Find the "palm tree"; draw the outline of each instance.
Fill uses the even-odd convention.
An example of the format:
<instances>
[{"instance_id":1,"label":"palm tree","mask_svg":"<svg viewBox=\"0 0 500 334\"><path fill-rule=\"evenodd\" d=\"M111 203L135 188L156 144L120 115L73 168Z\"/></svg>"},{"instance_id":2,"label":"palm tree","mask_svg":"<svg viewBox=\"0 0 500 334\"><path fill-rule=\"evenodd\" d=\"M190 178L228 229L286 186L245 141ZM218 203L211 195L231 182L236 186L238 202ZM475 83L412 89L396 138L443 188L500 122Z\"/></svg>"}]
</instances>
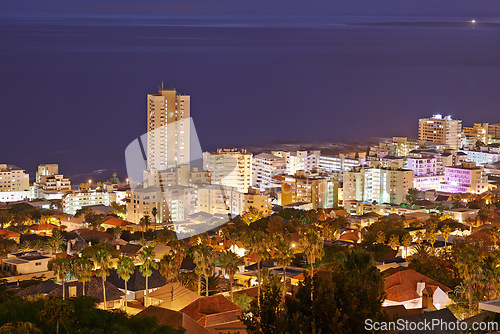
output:
<instances>
[{"instance_id":1,"label":"palm tree","mask_svg":"<svg viewBox=\"0 0 500 334\"><path fill-rule=\"evenodd\" d=\"M196 269L195 270L198 275L198 294L201 295L201 275L205 276L206 286L206 296L208 297L209 293L208 284L208 277L213 273L215 265L215 254L213 251L212 247L208 245L201 244L194 247L193 251L194 261L196 265Z\"/></svg>"},{"instance_id":2,"label":"palm tree","mask_svg":"<svg viewBox=\"0 0 500 334\"><path fill-rule=\"evenodd\" d=\"M447 245L448 239L450 236L452 232L451 228L447 225L444 225L441 229L441 233L445 241L445 248Z\"/></svg>"},{"instance_id":3,"label":"palm tree","mask_svg":"<svg viewBox=\"0 0 500 334\"><path fill-rule=\"evenodd\" d=\"M117 273L120 278L124 280L125 284L125 296L124 305L125 313L127 310L127 296L128 292L127 285L128 281L135 270L135 266L132 259L127 256L123 255L118 259L117 266Z\"/></svg>"},{"instance_id":4,"label":"palm tree","mask_svg":"<svg viewBox=\"0 0 500 334\"><path fill-rule=\"evenodd\" d=\"M7 211L5 210L0 210L0 225L2 229L3 229L6 224L11 223L9 222L13 219L13 215Z\"/></svg>"},{"instance_id":5,"label":"palm tree","mask_svg":"<svg viewBox=\"0 0 500 334\"><path fill-rule=\"evenodd\" d=\"M29 240L25 240L20 244L19 249L21 251L29 251L33 249L33 245Z\"/></svg>"},{"instance_id":6,"label":"palm tree","mask_svg":"<svg viewBox=\"0 0 500 334\"><path fill-rule=\"evenodd\" d=\"M92 258L95 267L98 268L97 271L98 276L102 278L102 282L104 305L105 310L107 307L105 284L107 276L109 276L109 270L111 262L111 256L107 251L103 249L98 249L94 254Z\"/></svg>"},{"instance_id":7,"label":"palm tree","mask_svg":"<svg viewBox=\"0 0 500 334\"><path fill-rule=\"evenodd\" d=\"M220 254L219 261L220 261L219 265L225 272L229 277L230 287L230 291L231 301L234 301L233 294L233 286L234 276L238 271L240 266L243 266L244 262L237 254L231 251L226 251Z\"/></svg>"},{"instance_id":8,"label":"palm tree","mask_svg":"<svg viewBox=\"0 0 500 334\"><path fill-rule=\"evenodd\" d=\"M482 274L482 269L481 260L478 255L474 248L469 245L464 245L464 247L457 247L457 255L455 264L458 270L460 276L464 281L467 287L467 292L469 304L469 313L472 314L472 309L473 287L478 281Z\"/></svg>"},{"instance_id":9,"label":"palm tree","mask_svg":"<svg viewBox=\"0 0 500 334\"><path fill-rule=\"evenodd\" d=\"M324 254L324 246L323 239L315 228L310 228L300 237L300 241L303 250L306 255L307 259L310 264L310 271L311 279L315 278L314 277L314 264L317 259L321 258ZM311 300L313 300L313 290L311 287Z\"/></svg>"},{"instance_id":10,"label":"palm tree","mask_svg":"<svg viewBox=\"0 0 500 334\"><path fill-rule=\"evenodd\" d=\"M496 299L499 293L500 289L500 257L498 252L492 252L484 257L482 272L483 270L483 275L482 285L484 286L485 294L489 300Z\"/></svg>"},{"instance_id":11,"label":"palm tree","mask_svg":"<svg viewBox=\"0 0 500 334\"><path fill-rule=\"evenodd\" d=\"M324 254L324 250L323 239L320 235L318 231L312 228L311 228L300 237L300 243L310 265L310 272L311 278L313 278L314 272L314 264L317 259L321 258Z\"/></svg>"},{"instance_id":12,"label":"palm tree","mask_svg":"<svg viewBox=\"0 0 500 334\"><path fill-rule=\"evenodd\" d=\"M76 259L75 267L75 271L78 278L78 281L82 282L83 289L83 293L84 297L86 295L85 290L85 284L91 280L92 274L93 264L91 260L87 258L83 257Z\"/></svg>"},{"instance_id":13,"label":"palm tree","mask_svg":"<svg viewBox=\"0 0 500 334\"><path fill-rule=\"evenodd\" d=\"M497 244L500 239L500 231L497 227L493 227L492 229L491 227L490 234L491 240L493 241L495 249L496 247L497 249Z\"/></svg>"},{"instance_id":14,"label":"palm tree","mask_svg":"<svg viewBox=\"0 0 500 334\"><path fill-rule=\"evenodd\" d=\"M385 244L386 242L386 236L384 232L383 231L379 231L376 236L376 242L379 244Z\"/></svg>"},{"instance_id":15,"label":"palm tree","mask_svg":"<svg viewBox=\"0 0 500 334\"><path fill-rule=\"evenodd\" d=\"M155 231L156 229L157 220L156 218L158 211L157 213L157 208L155 207L153 207L151 214L152 214L154 223L155 225Z\"/></svg>"},{"instance_id":16,"label":"palm tree","mask_svg":"<svg viewBox=\"0 0 500 334\"><path fill-rule=\"evenodd\" d=\"M176 271L177 267L177 263L173 252L171 250L170 252L166 254L160 259L159 264L159 270L162 275L166 278L167 282L173 281L174 275Z\"/></svg>"},{"instance_id":17,"label":"palm tree","mask_svg":"<svg viewBox=\"0 0 500 334\"><path fill-rule=\"evenodd\" d=\"M172 249L174 258L177 265L175 272L179 272L183 260L186 255L188 250L186 242L184 240L172 239L168 244Z\"/></svg>"},{"instance_id":18,"label":"palm tree","mask_svg":"<svg viewBox=\"0 0 500 334\"><path fill-rule=\"evenodd\" d=\"M52 237L47 241L47 247L54 253L58 253L56 252L61 251L62 248L66 242L66 241L62 235L59 230L55 230L53 233Z\"/></svg>"},{"instance_id":19,"label":"palm tree","mask_svg":"<svg viewBox=\"0 0 500 334\"><path fill-rule=\"evenodd\" d=\"M390 249L395 249L397 250L400 244L400 241L398 235L394 234L392 234L389 239L388 245L392 248Z\"/></svg>"},{"instance_id":20,"label":"palm tree","mask_svg":"<svg viewBox=\"0 0 500 334\"><path fill-rule=\"evenodd\" d=\"M245 248L247 248L250 254L254 254L256 258L257 262L258 280L258 296L260 296L261 274L260 262L264 259L270 258L269 247L269 239L267 234L261 231L249 231L249 232L244 239ZM260 307L260 298L258 298L258 304Z\"/></svg>"},{"instance_id":21,"label":"palm tree","mask_svg":"<svg viewBox=\"0 0 500 334\"><path fill-rule=\"evenodd\" d=\"M416 239L416 241L420 246L423 241L424 237L424 235L421 231L417 231L415 235Z\"/></svg>"},{"instance_id":22,"label":"palm tree","mask_svg":"<svg viewBox=\"0 0 500 334\"><path fill-rule=\"evenodd\" d=\"M57 258L49 261L48 265L48 269L52 271L56 274L57 278L62 281L62 294L64 300L65 298L65 282L67 278L69 269L69 263L68 259L64 258Z\"/></svg>"},{"instance_id":23,"label":"palm tree","mask_svg":"<svg viewBox=\"0 0 500 334\"><path fill-rule=\"evenodd\" d=\"M45 305L43 309L40 313L40 320L45 322L48 324L56 323L56 334L59 334L59 329L61 322L68 333L69 333L68 329L65 324L65 322L69 321L74 312L72 305L63 299L63 300L56 298L50 298L45 300Z\"/></svg>"},{"instance_id":24,"label":"palm tree","mask_svg":"<svg viewBox=\"0 0 500 334\"><path fill-rule=\"evenodd\" d=\"M146 297L148 297L148 277L152 275L152 269L157 269L159 264L155 261L155 257L154 246L150 245L146 246L144 246L141 250L139 254L139 259L142 263L142 264L139 269L145 278L146 280Z\"/></svg>"},{"instance_id":25,"label":"palm tree","mask_svg":"<svg viewBox=\"0 0 500 334\"><path fill-rule=\"evenodd\" d=\"M294 254L289 238L285 238L281 235L277 235L274 244L274 250L276 251L275 256L279 265L283 268L283 300L286 295L286 267L293 261Z\"/></svg>"},{"instance_id":26,"label":"palm tree","mask_svg":"<svg viewBox=\"0 0 500 334\"><path fill-rule=\"evenodd\" d=\"M410 234L405 234L402 239L402 243L405 248L405 258L408 256L407 251L408 253L408 248L411 244L412 242L412 238Z\"/></svg>"},{"instance_id":27,"label":"palm tree","mask_svg":"<svg viewBox=\"0 0 500 334\"><path fill-rule=\"evenodd\" d=\"M428 229L426 232L426 240L431 244L433 251L434 249L434 245L437 239L437 235L435 231L432 229Z\"/></svg>"},{"instance_id":28,"label":"palm tree","mask_svg":"<svg viewBox=\"0 0 500 334\"><path fill-rule=\"evenodd\" d=\"M139 223L142 228L143 226L142 236L144 239L144 233L145 229L147 231L148 228L151 223L150 217L148 215L144 215L140 220Z\"/></svg>"}]
</instances>

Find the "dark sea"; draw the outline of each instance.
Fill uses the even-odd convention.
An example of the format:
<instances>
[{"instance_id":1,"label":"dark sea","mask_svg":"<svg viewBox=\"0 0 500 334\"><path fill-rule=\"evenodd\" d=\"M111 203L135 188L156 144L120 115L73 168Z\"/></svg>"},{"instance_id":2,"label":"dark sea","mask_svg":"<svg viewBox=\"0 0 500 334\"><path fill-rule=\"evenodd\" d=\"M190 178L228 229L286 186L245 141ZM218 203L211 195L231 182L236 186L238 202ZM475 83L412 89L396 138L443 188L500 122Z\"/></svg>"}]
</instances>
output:
<instances>
[{"instance_id":1,"label":"dark sea","mask_svg":"<svg viewBox=\"0 0 500 334\"><path fill-rule=\"evenodd\" d=\"M61 172L80 182L89 178L106 178L115 170L125 179L124 150L129 143L146 131L146 95L157 91L161 85L191 96L191 111L203 149L212 150L218 147L237 147L279 142L339 142L360 140L373 137L417 136L417 119L439 113L463 120L465 125L475 122L500 123L500 18L445 17L325 16L180 16L158 15L0 15L0 163L16 164L33 174L39 163L59 163Z\"/></svg>"}]
</instances>

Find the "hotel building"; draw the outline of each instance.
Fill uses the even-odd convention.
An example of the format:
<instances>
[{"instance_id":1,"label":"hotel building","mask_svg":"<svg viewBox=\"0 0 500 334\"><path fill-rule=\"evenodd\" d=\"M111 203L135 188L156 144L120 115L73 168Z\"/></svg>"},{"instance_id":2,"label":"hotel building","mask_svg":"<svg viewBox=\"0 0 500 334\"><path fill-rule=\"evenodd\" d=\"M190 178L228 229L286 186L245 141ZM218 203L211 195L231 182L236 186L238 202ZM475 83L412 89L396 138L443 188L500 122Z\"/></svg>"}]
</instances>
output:
<instances>
[{"instance_id":1,"label":"hotel building","mask_svg":"<svg viewBox=\"0 0 500 334\"><path fill-rule=\"evenodd\" d=\"M459 149L461 146L462 122L461 120L454 120L449 116L434 115L430 118L419 119L419 133L418 140L427 143L433 143L445 145L452 149Z\"/></svg>"},{"instance_id":2,"label":"hotel building","mask_svg":"<svg viewBox=\"0 0 500 334\"><path fill-rule=\"evenodd\" d=\"M147 94L147 118L148 122L147 127L147 170L163 170L181 164L190 163L190 96L177 94L176 90L165 90L161 89L158 94Z\"/></svg>"}]
</instances>

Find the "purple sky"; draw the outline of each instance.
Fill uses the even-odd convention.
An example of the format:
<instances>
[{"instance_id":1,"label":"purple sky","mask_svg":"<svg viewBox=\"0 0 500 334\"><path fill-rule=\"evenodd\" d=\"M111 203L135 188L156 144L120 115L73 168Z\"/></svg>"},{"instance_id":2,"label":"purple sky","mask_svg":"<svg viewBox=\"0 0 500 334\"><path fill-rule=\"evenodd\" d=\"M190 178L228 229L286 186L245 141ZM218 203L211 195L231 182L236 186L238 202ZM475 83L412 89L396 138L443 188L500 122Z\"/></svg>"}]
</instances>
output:
<instances>
[{"instance_id":1,"label":"purple sky","mask_svg":"<svg viewBox=\"0 0 500 334\"><path fill-rule=\"evenodd\" d=\"M377 136L416 136L418 118L438 113L451 114L469 124L473 122L500 122L500 42L499 1L373 0L356 1L194 0L173 1L159 0L134 1L58 0L1 0L0 5L0 105L2 123L0 163L16 164L32 173L39 163L59 163L62 172L80 180L98 169L110 174L114 170L125 176L124 148L146 130L146 94L155 92L161 81L191 96L193 115L203 149L292 141L350 141ZM79 19L69 18L82 13L92 13ZM122 17L113 13L146 15ZM469 22L473 17L479 22L473 26Z\"/></svg>"},{"instance_id":2,"label":"purple sky","mask_svg":"<svg viewBox=\"0 0 500 334\"><path fill-rule=\"evenodd\" d=\"M496 0L341 0L254 0L250 1L238 0L102 0L1 0L0 5L0 11L27 12L49 12L134 13L201 14L294 14L298 15L311 14L323 14L327 15L348 13L363 14L408 14L431 15L500 15L500 3Z\"/></svg>"}]
</instances>

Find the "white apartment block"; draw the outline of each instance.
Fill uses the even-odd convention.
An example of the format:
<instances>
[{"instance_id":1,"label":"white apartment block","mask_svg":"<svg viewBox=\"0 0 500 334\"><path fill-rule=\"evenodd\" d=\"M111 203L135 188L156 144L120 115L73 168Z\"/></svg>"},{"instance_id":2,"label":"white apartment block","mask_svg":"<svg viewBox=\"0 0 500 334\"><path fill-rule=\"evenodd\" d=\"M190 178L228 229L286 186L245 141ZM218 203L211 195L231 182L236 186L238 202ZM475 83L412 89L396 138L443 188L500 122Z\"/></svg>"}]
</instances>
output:
<instances>
[{"instance_id":1,"label":"white apartment block","mask_svg":"<svg viewBox=\"0 0 500 334\"><path fill-rule=\"evenodd\" d=\"M261 193L258 189L249 188L249 191L244 193L239 191L236 187L232 187L213 185L198 189L197 206L197 211L208 213L213 215L217 214L222 215L230 215L233 217L243 214L252 207L258 210L264 215L268 215L272 213L272 209L271 200L269 196Z\"/></svg>"},{"instance_id":2,"label":"white apartment block","mask_svg":"<svg viewBox=\"0 0 500 334\"><path fill-rule=\"evenodd\" d=\"M461 150L460 152L466 154L467 158L467 162L473 162L478 165L493 164L500 161L500 149L492 147L481 147L481 150Z\"/></svg>"},{"instance_id":3,"label":"white apartment block","mask_svg":"<svg viewBox=\"0 0 500 334\"><path fill-rule=\"evenodd\" d=\"M275 187L277 184L276 180L272 178L277 175L286 174L286 163L284 158L272 154L266 153L261 153L254 156L252 163L252 186L261 190L266 190L264 189Z\"/></svg>"},{"instance_id":4,"label":"white apartment block","mask_svg":"<svg viewBox=\"0 0 500 334\"><path fill-rule=\"evenodd\" d=\"M289 152L283 151L273 151L272 154L281 157L285 159L286 165L286 174L290 175L294 175L298 170L306 171L310 171L313 169L318 167L318 163L320 155L321 155L320 151L310 151L312 152L304 151Z\"/></svg>"},{"instance_id":5,"label":"white apartment block","mask_svg":"<svg viewBox=\"0 0 500 334\"><path fill-rule=\"evenodd\" d=\"M346 154L342 153L338 155L320 155L318 159L318 168L328 173L333 173L339 175L346 171L349 171L356 167L360 166L360 162L359 159L352 159L347 157Z\"/></svg>"},{"instance_id":6,"label":"white apartment block","mask_svg":"<svg viewBox=\"0 0 500 334\"><path fill-rule=\"evenodd\" d=\"M171 220L175 222L184 220L190 215L196 212L197 189L192 187L182 186L178 185L169 187L163 189L164 202L163 211L167 210Z\"/></svg>"},{"instance_id":7,"label":"white apartment block","mask_svg":"<svg viewBox=\"0 0 500 334\"><path fill-rule=\"evenodd\" d=\"M441 160L440 160L439 156L430 156L426 158L423 157L421 158L408 157L407 160L406 168L414 171L415 176L427 176L442 175L444 171Z\"/></svg>"},{"instance_id":8,"label":"white apartment block","mask_svg":"<svg viewBox=\"0 0 500 334\"><path fill-rule=\"evenodd\" d=\"M351 201L374 202L380 203L399 204L406 201L406 197L408 190L414 186L414 173L410 170L397 169L369 168L361 167L353 171L345 172L343 177L344 183L344 202Z\"/></svg>"},{"instance_id":9,"label":"white apartment block","mask_svg":"<svg viewBox=\"0 0 500 334\"><path fill-rule=\"evenodd\" d=\"M98 205L102 205L109 206L112 202L116 202L116 193L111 192L91 190L89 191L81 191L69 193L62 197L62 202L63 212L67 214L75 215L77 211L87 206Z\"/></svg>"},{"instance_id":10,"label":"white apartment block","mask_svg":"<svg viewBox=\"0 0 500 334\"><path fill-rule=\"evenodd\" d=\"M29 175L25 171L14 165L0 164L0 202L8 202L21 201L30 198Z\"/></svg>"},{"instance_id":11,"label":"white apartment block","mask_svg":"<svg viewBox=\"0 0 500 334\"><path fill-rule=\"evenodd\" d=\"M440 175L432 175L418 176L416 175L414 179L414 184L413 188L414 188L420 191L435 190L441 189L440 188L442 182L443 184L445 178L444 174Z\"/></svg>"},{"instance_id":12,"label":"white apartment block","mask_svg":"<svg viewBox=\"0 0 500 334\"><path fill-rule=\"evenodd\" d=\"M458 149L461 147L462 125L462 120L453 120L450 116L434 115L430 118L419 119L419 141L427 143L433 143L446 145L452 149Z\"/></svg>"},{"instance_id":13,"label":"white apartment block","mask_svg":"<svg viewBox=\"0 0 500 334\"><path fill-rule=\"evenodd\" d=\"M211 182L212 184L237 188L241 192L247 191L252 184L252 154L246 150L228 149L219 149L215 152L203 152L203 163L204 169L210 173Z\"/></svg>"},{"instance_id":14,"label":"white apartment block","mask_svg":"<svg viewBox=\"0 0 500 334\"><path fill-rule=\"evenodd\" d=\"M232 217L240 215L244 209L244 193L239 191L237 187L220 186L214 184L198 190L197 205L197 211L212 214L231 215Z\"/></svg>"},{"instance_id":15,"label":"white apartment block","mask_svg":"<svg viewBox=\"0 0 500 334\"><path fill-rule=\"evenodd\" d=\"M59 174L58 168L58 164L42 164L44 165L39 165L36 174L36 181L33 186L34 186L34 197L42 199L61 199L67 193L71 191L71 184L70 179Z\"/></svg>"},{"instance_id":16,"label":"white apartment block","mask_svg":"<svg viewBox=\"0 0 500 334\"><path fill-rule=\"evenodd\" d=\"M176 90L165 90L161 89L158 94L148 94L147 99L148 108L147 113L148 124L147 129L148 133L147 138L147 170L164 170L170 167L190 162L190 134L191 130L190 115L190 96L177 94Z\"/></svg>"},{"instance_id":17,"label":"white apartment block","mask_svg":"<svg viewBox=\"0 0 500 334\"><path fill-rule=\"evenodd\" d=\"M145 187L159 187L163 189L169 187L178 185L182 186L198 188L210 184L210 174L209 172L187 164L183 164L176 167L172 167L165 170L150 170L145 173Z\"/></svg>"}]
</instances>

